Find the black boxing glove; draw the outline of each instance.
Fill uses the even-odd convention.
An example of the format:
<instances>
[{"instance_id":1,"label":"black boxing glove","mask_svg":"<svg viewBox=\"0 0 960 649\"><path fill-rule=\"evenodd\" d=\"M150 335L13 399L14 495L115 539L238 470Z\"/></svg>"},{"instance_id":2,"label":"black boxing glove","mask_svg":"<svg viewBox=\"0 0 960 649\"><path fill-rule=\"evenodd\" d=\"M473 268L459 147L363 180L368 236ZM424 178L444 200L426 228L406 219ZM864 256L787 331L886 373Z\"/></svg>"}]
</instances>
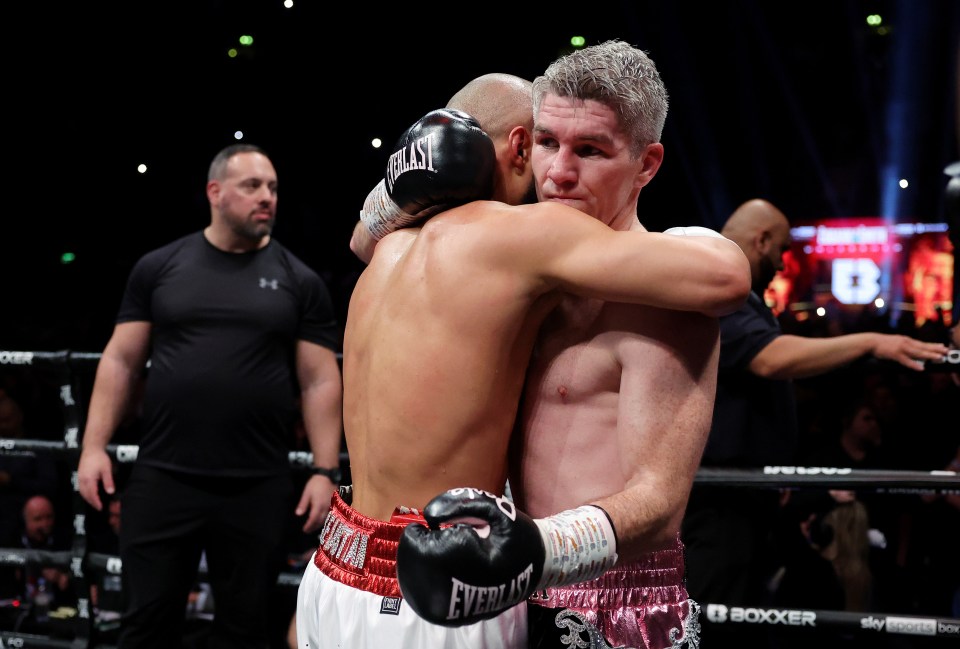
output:
<instances>
[{"instance_id":1,"label":"black boxing glove","mask_svg":"<svg viewBox=\"0 0 960 649\"><path fill-rule=\"evenodd\" d=\"M617 560L615 531L605 511L597 506L587 505L542 519L533 519L517 509L512 501L485 491L469 488L459 488L447 491L431 500L423 511L427 526L414 522L405 528L399 541L397 571L401 595L418 615L430 622L446 626L460 626L491 618L527 599L535 590L593 579L612 567Z\"/></svg>"},{"instance_id":2,"label":"black boxing glove","mask_svg":"<svg viewBox=\"0 0 960 649\"><path fill-rule=\"evenodd\" d=\"M436 213L474 200L487 199L492 195L496 156L493 142L480 127L476 119L464 112L451 109L439 109L427 113L401 136L388 160L385 177L367 196L359 216L374 239L378 240L390 232L425 219Z\"/></svg>"}]
</instances>

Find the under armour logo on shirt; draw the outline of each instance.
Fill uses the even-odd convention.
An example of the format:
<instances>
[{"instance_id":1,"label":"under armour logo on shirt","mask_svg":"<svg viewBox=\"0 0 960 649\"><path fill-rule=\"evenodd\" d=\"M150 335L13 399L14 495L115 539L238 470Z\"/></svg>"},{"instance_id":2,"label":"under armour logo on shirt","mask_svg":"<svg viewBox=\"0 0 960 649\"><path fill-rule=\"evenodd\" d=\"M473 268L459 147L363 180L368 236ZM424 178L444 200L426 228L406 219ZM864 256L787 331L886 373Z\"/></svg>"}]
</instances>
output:
<instances>
[{"instance_id":1,"label":"under armour logo on shirt","mask_svg":"<svg viewBox=\"0 0 960 649\"><path fill-rule=\"evenodd\" d=\"M277 279L268 280L262 276L259 280L259 288L270 288L273 290L278 290L279 287Z\"/></svg>"}]
</instances>

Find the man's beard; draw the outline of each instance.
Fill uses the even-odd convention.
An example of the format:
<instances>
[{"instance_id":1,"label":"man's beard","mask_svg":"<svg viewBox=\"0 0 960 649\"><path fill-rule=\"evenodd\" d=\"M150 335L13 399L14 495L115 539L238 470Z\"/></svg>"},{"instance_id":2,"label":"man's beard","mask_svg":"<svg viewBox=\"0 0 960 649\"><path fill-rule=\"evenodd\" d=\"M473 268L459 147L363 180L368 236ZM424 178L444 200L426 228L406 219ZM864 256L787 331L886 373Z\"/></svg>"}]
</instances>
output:
<instances>
[{"instance_id":1,"label":"man's beard","mask_svg":"<svg viewBox=\"0 0 960 649\"><path fill-rule=\"evenodd\" d=\"M260 222L243 222L234 225L233 230L236 235L245 239L252 241L259 241L271 234L274 223L272 219L266 223Z\"/></svg>"}]
</instances>

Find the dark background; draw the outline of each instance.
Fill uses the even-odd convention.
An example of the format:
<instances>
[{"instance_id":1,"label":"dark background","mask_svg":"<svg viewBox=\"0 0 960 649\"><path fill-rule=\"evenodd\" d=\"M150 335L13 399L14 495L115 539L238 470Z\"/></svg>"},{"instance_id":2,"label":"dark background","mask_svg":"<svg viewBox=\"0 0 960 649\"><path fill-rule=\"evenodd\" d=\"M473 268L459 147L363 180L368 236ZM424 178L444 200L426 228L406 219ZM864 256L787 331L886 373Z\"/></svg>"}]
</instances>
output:
<instances>
[{"instance_id":1,"label":"dark background","mask_svg":"<svg viewBox=\"0 0 960 649\"><path fill-rule=\"evenodd\" d=\"M273 155L281 186L276 237L327 279L342 320L360 266L346 246L364 196L380 176L391 146L403 129L479 73L509 72L533 79L580 34L590 44L619 37L650 52L671 94L664 166L640 197L639 214L649 229L698 224L718 228L739 202L757 195L775 201L794 221L839 216L885 216L894 220L945 221L945 165L958 159L957 61L960 3L954 0L668 1L541 3L343 5L300 0L289 10L278 0L196 0L189 2L55 3L5 9L4 88L6 159L3 188L1 349L100 351L109 337L127 273L140 254L209 223L204 188L209 161L238 131ZM884 17L881 30L866 25L870 12ZM240 33L254 36L252 48L237 47ZM911 180L905 191L893 185L901 175ZM66 250L77 254L72 264L59 263ZM378 151L368 145L375 136L386 142ZM225 56L231 46L241 50L236 59Z\"/></svg>"}]
</instances>

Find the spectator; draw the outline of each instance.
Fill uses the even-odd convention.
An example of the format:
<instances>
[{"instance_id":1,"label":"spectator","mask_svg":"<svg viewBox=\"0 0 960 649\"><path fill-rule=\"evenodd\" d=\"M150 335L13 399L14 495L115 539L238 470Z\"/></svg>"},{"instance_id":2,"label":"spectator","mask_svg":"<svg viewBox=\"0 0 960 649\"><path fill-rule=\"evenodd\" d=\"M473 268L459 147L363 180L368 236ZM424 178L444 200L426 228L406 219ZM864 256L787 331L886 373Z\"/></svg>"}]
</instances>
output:
<instances>
[{"instance_id":1,"label":"spectator","mask_svg":"<svg viewBox=\"0 0 960 649\"><path fill-rule=\"evenodd\" d=\"M874 408L865 399L855 399L848 402L840 418L839 432L831 443L811 452L810 463L817 466L842 467L865 469L891 468L892 460L886 456L883 444L883 430Z\"/></svg>"},{"instance_id":2,"label":"spectator","mask_svg":"<svg viewBox=\"0 0 960 649\"><path fill-rule=\"evenodd\" d=\"M57 497L59 481L56 461L53 455L31 451L16 450L11 452L0 453L0 538L9 538L21 528L20 514L29 497L38 494L43 494L52 499ZM24 413L13 389L5 386L0 388L0 439L22 440L30 437L24 425Z\"/></svg>"},{"instance_id":3,"label":"spectator","mask_svg":"<svg viewBox=\"0 0 960 649\"><path fill-rule=\"evenodd\" d=\"M862 502L856 499L851 491L822 494L820 507L809 512L798 524L793 544L785 548L786 561L780 574L773 604L779 608L837 610L859 612L890 610L880 595L882 576L877 570L879 549L873 545L868 513ZM778 635L777 649L804 649L814 644L820 649L873 649L902 647L897 641L891 642L886 638L861 637L854 633L839 631L817 634L814 641L810 632L798 632ZM903 608L895 609L890 612L904 612Z\"/></svg>"},{"instance_id":4,"label":"spectator","mask_svg":"<svg viewBox=\"0 0 960 649\"><path fill-rule=\"evenodd\" d=\"M28 498L21 511L21 528L15 537L8 537L2 546L20 549L52 551L70 550L70 540L55 536L56 522L56 515L53 501L45 495L39 494ZM15 585L16 594L22 601L33 602L41 587L52 598L47 605L51 610L64 606L76 606L77 598L73 590L69 571L63 568L28 561L24 566L14 568L12 575ZM7 588L9 591L9 575Z\"/></svg>"}]
</instances>

